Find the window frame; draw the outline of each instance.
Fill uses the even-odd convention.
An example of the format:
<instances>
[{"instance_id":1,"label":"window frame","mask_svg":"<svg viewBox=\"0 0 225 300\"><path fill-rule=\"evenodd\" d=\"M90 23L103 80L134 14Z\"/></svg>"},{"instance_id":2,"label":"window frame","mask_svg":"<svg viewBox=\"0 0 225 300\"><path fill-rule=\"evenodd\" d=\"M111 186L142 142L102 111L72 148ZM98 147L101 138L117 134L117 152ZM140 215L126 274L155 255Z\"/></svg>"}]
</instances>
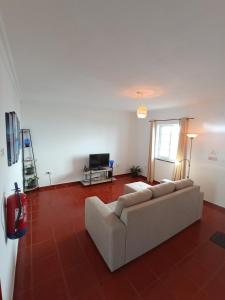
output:
<instances>
[{"instance_id":1,"label":"window frame","mask_svg":"<svg viewBox=\"0 0 225 300\"><path fill-rule=\"evenodd\" d=\"M178 125L180 132L180 129L179 122L177 121L170 122L172 121L168 122L160 122L156 124L156 132L155 149L155 160L164 161L170 163L175 163L176 159L169 159L171 158L170 154L169 156L163 156L159 155L160 143L161 145L160 132L161 130L159 129L165 126L171 126L171 127L176 125L176 126ZM169 152L171 152L172 134L172 130L170 134L169 148ZM178 142L179 144L179 141Z\"/></svg>"}]
</instances>

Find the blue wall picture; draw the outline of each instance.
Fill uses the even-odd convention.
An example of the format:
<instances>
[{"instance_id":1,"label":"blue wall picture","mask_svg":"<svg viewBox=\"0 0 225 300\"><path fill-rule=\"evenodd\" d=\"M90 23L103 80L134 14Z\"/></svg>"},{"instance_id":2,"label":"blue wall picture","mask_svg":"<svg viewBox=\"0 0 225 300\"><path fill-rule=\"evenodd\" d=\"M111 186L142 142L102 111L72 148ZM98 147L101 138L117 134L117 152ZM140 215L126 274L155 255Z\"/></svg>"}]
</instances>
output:
<instances>
[{"instance_id":1,"label":"blue wall picture","mask_svg":"<svg viewBox=\"0 0 225 300\"><path fill-rule=\"evenodd\" d=\"M5 113L6 127L6 134L7 150L8 166L10 166L17 162L19 158L20 150L20 123L18 118L15 112L8 112L10 113Z\"/></svg>"}]
</instances>

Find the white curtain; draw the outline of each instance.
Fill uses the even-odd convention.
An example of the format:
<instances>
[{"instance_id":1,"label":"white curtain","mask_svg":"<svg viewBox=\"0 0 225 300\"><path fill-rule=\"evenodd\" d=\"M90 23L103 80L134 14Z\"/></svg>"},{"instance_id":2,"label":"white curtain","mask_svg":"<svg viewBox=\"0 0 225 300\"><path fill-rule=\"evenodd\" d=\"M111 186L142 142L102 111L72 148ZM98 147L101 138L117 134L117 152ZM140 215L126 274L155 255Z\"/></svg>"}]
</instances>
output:
<instances>
[{"instance_id":1,"label":"white curtain","mask_svg":"<svg viewBox=\"0 0 225 300\"><path fill-rule=\"evenodd\" d=\"M156 133L156 121L154 121L150 123L150 136L149 151L148 166L147 177L147 181L151 183L154 181L155 165L155 151Z\"/></svg>"},{"instance_id":2,"label":"white curtain","mask_svg":"<svg viewBox=\"0 0 225 300\"><path fill-rule=\"evenodd\" d=\"M177 153L175 166L174 173L174 180L177 180L184 179L186 174L186 165L187 161L184 159L186 159L187 145L188 138L187 137L188 130L189 120L188 118L182 118L180 121L180 132L179 137L178 148Z\"/></svg>"}]
</instances>

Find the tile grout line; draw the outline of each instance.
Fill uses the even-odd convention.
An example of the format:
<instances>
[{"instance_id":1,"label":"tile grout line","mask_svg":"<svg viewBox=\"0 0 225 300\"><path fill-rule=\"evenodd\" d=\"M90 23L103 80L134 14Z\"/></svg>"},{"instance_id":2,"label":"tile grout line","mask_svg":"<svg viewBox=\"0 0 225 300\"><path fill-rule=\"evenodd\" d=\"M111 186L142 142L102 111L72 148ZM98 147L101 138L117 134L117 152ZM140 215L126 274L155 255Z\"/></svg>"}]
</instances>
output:
<instances>
[{"instance_id":1,"label":"tile grout line","mask_svg":"<svg viewBox=\"0 0 225 300\"><path fill-rule=\"evenodd\" d=\"M161 282L161 284L163 284L164 278L165 275L166 277L168 273L175 268L176 268L189 256L191 257L197 249L201 247L202 246L208 242L206 241L203 242L195 247L195 248L182 258L172 266L171 266L167 272L159 276L160 275L155 274L155 273L151 268L151 266L149 266L149 270L151 271L154 276L156 276L156 281ZM195 283L191 278L189 279L194 283ZM199 290L195 293L199 292L200 289L197 289ZM141 297L143 298L142 295ZM153 285L154 287L154 284Z\"/></svg>"},{"instance_id":2,"label":"tile grout line","mask_svg":"<svg viewBox=\"0 0 225 300\"><path fill-rule=\"evenodd\" d=\"M30 196L31 206L31 220L30 224L31 232L31 251L30 249L31 253L31 290L32 292L34 288L33 268L33 221L32 223L33 217L33 200ZM34 299L34 296L33 291L32 294L32 300Z\"/></svg>"},{"instance_id":3,"label":"tile grout line","mask_svg":"<svg viewBox=\"0 0 225 300\"><path fill-rule=\"evenodd\" d=\"M57 256L59 261L61 271L63 279L65 289L66 293L67 299L71 299L68 285L66 279L66 278L63 267L61 260L60 254L59 251L57 244L57 243L52 225L51 224L51 229L53 237L53 240L55 244Z\"/></svg>"},{"instance_id":4,"label":"tile grout line","mask_svg":"<svg viewBox=\"0 0 225 300\"><path fill-rule=\"evenodd\" d=\"M207 285L225 265L225 260L222 265L223 266L218 269L218 270L214 272L210 278L203 284L201 286L192 297L192 298L195 297L196 294L203 290L204 290L204 289ZM177 262L174 266L175 267L176 267L184 260L189 256L192 256L195 251L199 248L203 246L207 243L207 239L205 242L203 242L196 247L196 248L183 258ZM192 280L194 279L190 278L189 279L192 283L197 284ZM170 268L170 272L171 270L173 268ZM160 279L162 279L161 277Z\"/></svg>"},{"instance_id":5,"label":"tile grout line","mask_svg":"<svg viewBox=\"0 0 225 300\"><path fill-rule=\"evenodd\" d=\"M223 265L219 267L206 282L201 286L197 292L193 297L199 292L203 292L202 291L204 292L205 289L210 281L214 279L218 273L222 270L225 265L225 261L221 264Z\"/></svg>"},{"instance_id":6,"label":"tile grout line","mask_svg":"<svg viewBox=\"0 0 225 300\"><path fill-rule=\"evenodd\" d=\"M203 245L207 243L207 240L203 242L198 245L195 246L194 249L187 254L182 258L175 263L173 267L176 267L180 264L187 258L190 256L192 256L196 250L203 246Z\"/></svg>"},{"instance_id":7,"label":"tile grout line","mask_svg":"<svg viewBox=\"0 0 225 300\"><path fill-rule=\"evenodd\" d=\"M87 263L91 265L91 269L92 267L92 265L90 260L83 246L79 238L77 238L77 241L80 248L84 254L85 256L85 260L86 258ZM98 283L99 288L101 289L102 284L101 284L97 278L98 278L97 273L96 274L95 269L93 269L93 272L95 276ZM103 300L107 300L106 299L104 292L102 292L102 297L105 299ZM75 227L75 224L74 225Z\"/></svg>"},{"instance_id":8,"label":"tile grout line","mask_svg":"<svg viewBox=\"0 0 225 300\"><path fill-rule=\"evenodd\" d=\"M142 300L143 299L141 295L129 279L129 277L128 279L125 275L124 280L126 280L131 287L134 291L136 295L139 299L140 300ZM90 264L90 261L88 257L85 252L83 247L82 244L79 239L78 240L77 238L79 245L84 252L87 260ZM150 269L150 271L154 276L153 271L152 273ZM157 280L158 280L157 276L156 279ZM99 283L100 285L101 287L101 283ZM101 259L103 259L102 256ZM105 299L105 294L104 297Z\"/></svg>"},{"instance_id":9,"label":"tile grout line","mask_svg":"<svg viewBox=\"0 0 225 300\"><path fill-rule=\"evenodd\" d=\"M131 281L130 283L130 281L126 276L125 279L129 284L136 294L137 296L140 300L144 298L141 297L141 295L132 283Z\"/></svg>"}]
</instances>

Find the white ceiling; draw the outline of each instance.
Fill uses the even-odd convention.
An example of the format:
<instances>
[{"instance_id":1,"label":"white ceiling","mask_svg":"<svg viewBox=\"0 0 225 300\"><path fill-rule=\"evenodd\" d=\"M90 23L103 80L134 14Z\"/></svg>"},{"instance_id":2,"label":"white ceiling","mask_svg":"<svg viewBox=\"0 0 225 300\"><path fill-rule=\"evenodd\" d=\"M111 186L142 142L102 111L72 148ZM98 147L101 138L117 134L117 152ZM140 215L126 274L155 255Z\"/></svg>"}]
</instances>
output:
<instances>
[{"instance_id":1,"label":"white ceiling","mask_svg":"<svg viewBox=\"0 0 225 300\"><path fill-rule=\"evenodd\" d=\"M24 101L50 101L71 102L93 106L116 109L135 110L138 101L124 95L130 90L133 91L142 87L156 89L162 91L159 97L146 98L145 102L149 108L157 108L181 105L198 101L225 101L225 0L87 0L0 0L1 11L12 52L19 81Z\"/></svg>"}]
</instances>

